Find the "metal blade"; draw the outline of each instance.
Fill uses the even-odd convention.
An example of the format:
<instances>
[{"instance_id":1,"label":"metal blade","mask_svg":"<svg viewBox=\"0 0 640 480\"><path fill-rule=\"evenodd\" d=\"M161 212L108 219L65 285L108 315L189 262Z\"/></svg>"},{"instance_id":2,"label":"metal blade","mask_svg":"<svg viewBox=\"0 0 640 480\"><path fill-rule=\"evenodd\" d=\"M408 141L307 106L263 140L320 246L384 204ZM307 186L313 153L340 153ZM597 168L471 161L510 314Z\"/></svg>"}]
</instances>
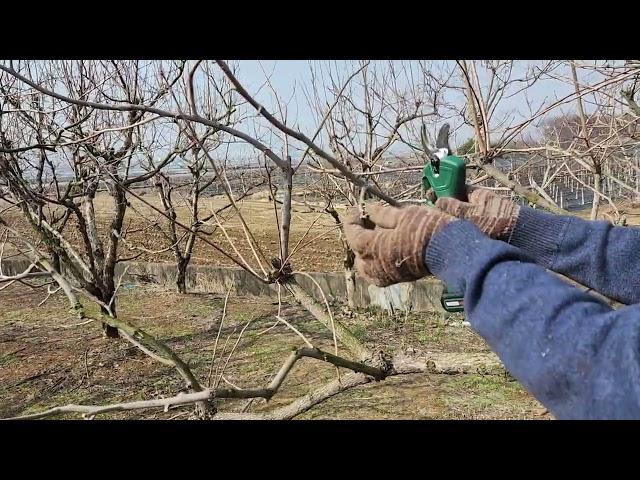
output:
<instances>
[{"instance_id":1,"label":"metal blade","mask_svg":"<svg viewBox=\"0 0 640 480\"><path fill-rule=\"evenodd\" d=\"M449 144L450 124L446 123L439 130L436 142L436 148L440 149L441 148L446 148L450 153L451 151Z\"/></svg>"},{"instance_id":2,"label":"metal blade","mask_svg":"<svg viewBox=\"0 0 640 480\"><path fill-rule=\"evenodd\" d=\"M429 156L430 156L433 149L429 138L427 133L427 129L425 124L423 121L421 129L421 139L423 151Z\"/></svg>"}]
</instances>

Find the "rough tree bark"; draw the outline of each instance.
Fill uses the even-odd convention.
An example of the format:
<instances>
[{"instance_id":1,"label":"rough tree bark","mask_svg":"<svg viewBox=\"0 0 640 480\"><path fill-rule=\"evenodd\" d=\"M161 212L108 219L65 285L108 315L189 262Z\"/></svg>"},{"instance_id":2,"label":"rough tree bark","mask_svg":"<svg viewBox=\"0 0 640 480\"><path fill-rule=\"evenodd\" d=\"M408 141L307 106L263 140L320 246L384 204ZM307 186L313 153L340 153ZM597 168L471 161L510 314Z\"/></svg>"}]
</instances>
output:
<instances>
[{"instance_id":1,"label":"rough tree bark","mask_svg":"<svg viewBox=\"0 0 640 480\"><path fill-rule=\"evenodd\" d=\"M330 203L325 209L326 212L330 214L338 226L339 228L339 234L343 252L343 264L347 301L349 307L355 307L355 288L356 284L355 265L355 254L346 240L342 226L342 223L337 212L333 206Z\"/></svg>"},{"instance_id":2,"label":"rough tree bark","mask_svg":"<svg viewBox=\"0 0 640 480\"><path fill-rule=\"evenodd\" d=\"M602 190L602 175L598 166L593 174L594 182L594 193L592 206L590 214L590 220L596 220L597 218L601 198L599 194Z\"/></svg>"}]
</instances>

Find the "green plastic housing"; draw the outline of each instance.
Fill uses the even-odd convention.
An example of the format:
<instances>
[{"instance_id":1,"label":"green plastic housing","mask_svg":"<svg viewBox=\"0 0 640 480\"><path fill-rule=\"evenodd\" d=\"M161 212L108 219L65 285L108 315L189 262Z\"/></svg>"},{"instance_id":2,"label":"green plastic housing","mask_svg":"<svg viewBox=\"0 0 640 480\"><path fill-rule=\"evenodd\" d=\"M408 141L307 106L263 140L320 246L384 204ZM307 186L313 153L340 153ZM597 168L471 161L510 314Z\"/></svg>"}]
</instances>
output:
<instances>
[{"instance_id":1,"label":"green plastic housing","mask_svg":"<svg viewBox=\"0 0 640 480\"><path fill-rule=\"evenodd\" d=\"M448 155L440 160L438 170L438 174L436 174L431 163L428 163L423 170L422 183L425 191L432 187L437 198L452 197L462 201L466 200L466 189L465 185L466 175L466 166L462 158L454 155Z\"/></svg>"},{"instance_id":2,"label":"green plastic housing","mask_svg":"<svg viewBox=\"0 0 640 480\"><path fill-rule=\"evenodd\" d=\"M464 311L464 295L461 293L451 291L450 292L446 286L441 296L441 304L445 311L450 312L460 312Z\"/></svg>"},{"instance_id":3,"label":"green plastic housing","mask_svg":"<svg viewBox=\"0 0 640 480\"><path fill-rule=\"evenodd\" d=\"M432 164L428 163L423 170L422 184L425 191L433 188L436 197L441 198L452 197L462 201L467 201L466 188L466 165L462 159L454 155L448 155L440 160L438 167L438 174L436 174ZM445 286L441 299L441 304L445 311L450 312L460 312L464 311L464 294L452 291Z\"/></svg>"}]
</instances>

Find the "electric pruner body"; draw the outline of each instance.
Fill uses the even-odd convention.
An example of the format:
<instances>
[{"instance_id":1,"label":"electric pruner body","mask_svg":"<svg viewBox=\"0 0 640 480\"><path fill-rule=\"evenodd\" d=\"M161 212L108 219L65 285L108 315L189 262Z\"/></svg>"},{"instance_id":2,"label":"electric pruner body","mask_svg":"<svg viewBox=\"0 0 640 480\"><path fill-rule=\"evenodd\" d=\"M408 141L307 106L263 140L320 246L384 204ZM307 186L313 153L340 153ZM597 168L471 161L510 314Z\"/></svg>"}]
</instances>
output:
<instances>
[{"instance_id":1,"label":"electric pruner body","mask_svg":"<svg viewBox=\"0 0 640 480\"><path fill-rule=\"evenodd\" d=\"M440 129L436 141L435 147L431 145L427 136L426 127L423 123L421 133L422 146L427 159L423 170L422 183L423 193L431 192L436 198L452 197L462 201L467 201L466 186L466 165L462 158L452 154L449 145L449 124L444 124ZM462 293L451 291L445 285L441 299L442 307L449 312L459 312L464 310L464 302ZM433 201L429 198L426 203L433 205Z\"/></svg>"}]
</instances>

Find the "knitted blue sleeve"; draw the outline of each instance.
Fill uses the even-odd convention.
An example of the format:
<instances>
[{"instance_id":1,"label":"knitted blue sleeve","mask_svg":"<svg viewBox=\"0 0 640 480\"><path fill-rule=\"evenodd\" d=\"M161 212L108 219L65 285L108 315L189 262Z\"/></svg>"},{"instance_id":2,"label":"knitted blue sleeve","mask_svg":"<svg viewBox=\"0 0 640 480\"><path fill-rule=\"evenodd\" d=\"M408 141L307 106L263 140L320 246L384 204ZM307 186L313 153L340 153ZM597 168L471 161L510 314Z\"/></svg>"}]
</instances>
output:
<instances>
[{"instance_id":1,"label":"knitted blue sleeve","mask_svg":"<svg viewBox=\"0 0 640 480\"><path fill-rule=\"evenodd\" d=\"M456 220L435 234L425 251L425 262L430 271L449 286L464 293L466 315L473 328L484 338L514 376L559 419L617 419L640 418L640 304L614 310L591 295L571 286L537 264L536 260L558 261L553 240L540 239L532 254L507 243L486 238L472 223ZM598 264L609 260L583 260L584 267L577 267L581 262L566 253L561 263L569 272L575 272L580 282L603 286L589 275ZM597 234L584 237L593 256L604 255L598 248L603 246L604 225L596 228ZM574 227L578 236L579 227L561 224L559 237L567 241L568 230ZM617 282L612 280L605 291L613 294ZM571 247L584 256L583 246ZM632 290L624 288L628 296ZM625 271L628 279L633 275Z\"/></svg>"},{"instance_id":2,"label":"knitted blue sleeve","mask_svg":"<svg viewBox=\"0 0 640 480\"><path fill-rule=\"evenodd\" d=\"M562 274L609 297L628 304L640 302L640 227L618 227L604 221L589 221L574 217L560 216L524 207L520 211L517 223L509 243L530 254L535 261L546 268Z\"/></svg>"}]
</instances>

